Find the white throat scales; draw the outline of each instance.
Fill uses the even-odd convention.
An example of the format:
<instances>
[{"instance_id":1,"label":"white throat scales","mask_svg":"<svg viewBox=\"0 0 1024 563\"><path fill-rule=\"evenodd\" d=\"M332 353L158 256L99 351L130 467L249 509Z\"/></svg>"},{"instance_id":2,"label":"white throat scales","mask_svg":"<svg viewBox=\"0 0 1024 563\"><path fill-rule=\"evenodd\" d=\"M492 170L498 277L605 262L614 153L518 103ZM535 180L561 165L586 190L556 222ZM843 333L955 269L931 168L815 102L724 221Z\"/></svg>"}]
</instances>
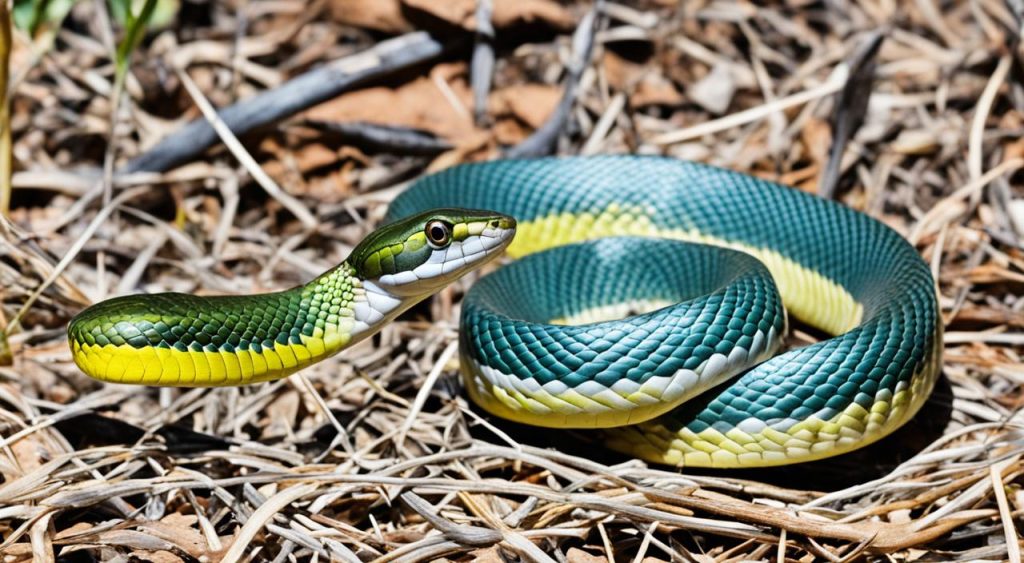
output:
<instances>
[{"instance_id":1,"label":"white throat scales","mask_svg":"<svg viewBox=\"0 0 1024 563\"><path fill-rule=\"evenodd\" d=\"M375 327L392 319L414 303L409 300L404 299L391 293L385 288L370 280L363 280L354 293L353 315L355 321L352 332L353 339L358 339L360 335L370 331L371 327Z\"/></svg>"}]
</instances>

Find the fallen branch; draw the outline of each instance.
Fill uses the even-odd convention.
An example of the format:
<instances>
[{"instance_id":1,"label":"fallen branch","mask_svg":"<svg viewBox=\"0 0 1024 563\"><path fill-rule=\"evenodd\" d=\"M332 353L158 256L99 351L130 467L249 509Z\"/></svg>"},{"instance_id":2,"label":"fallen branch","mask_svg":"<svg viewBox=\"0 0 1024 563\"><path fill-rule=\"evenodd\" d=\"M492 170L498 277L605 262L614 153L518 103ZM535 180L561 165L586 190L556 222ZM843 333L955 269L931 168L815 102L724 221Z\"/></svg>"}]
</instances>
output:
<instances>
[{"instance_id":1,"label":"fallen branch","mask_svg":"<svg viewBox=\"0 0 1024 563\"><path fill-rule=\"evenodd\" d=\"M425 32L414 32L382 42L367 50L339 59L294 78L282 85L244 100L218 112L221 121L237 136L276 122L349 90L361 87L408 67L436 58L451 46L442 43ZM193 159L217 142L219 137L207 119L199 118L164 139L146 153L132 160L118 172L122 174L144 171L163 172Z\"/></svg>"},{"instance_id":2,"label":"fallen branch","mask_svg":"<svg viewBox=\"0 0 1024 563\"><path fill-rule=\"evenodd\" d=\"M384 152L398 155L433 156L452 149L453 144L425 130L400 126L382 125L366 122L339 122L316 120L305 120L302 125L336 136L345 142L364 150Z\"/></svg>"},{"instance_id":3,"label":"fallen branch","mask_svg":"<svg viewBox=\"0 0 1024 563\"><path fill-rule=\"evenodd\" d=\"M599 22L598 18L602 10L602 2L598 1L583 19L573 37L573 48L572 59L568 65L563 96L550 118L526 139L506 151L505 156L509 158L525 158L543 156L551 153L559 136L562 132L576 99L580 79L589 63Z\"/></svg>"}]
</instances>

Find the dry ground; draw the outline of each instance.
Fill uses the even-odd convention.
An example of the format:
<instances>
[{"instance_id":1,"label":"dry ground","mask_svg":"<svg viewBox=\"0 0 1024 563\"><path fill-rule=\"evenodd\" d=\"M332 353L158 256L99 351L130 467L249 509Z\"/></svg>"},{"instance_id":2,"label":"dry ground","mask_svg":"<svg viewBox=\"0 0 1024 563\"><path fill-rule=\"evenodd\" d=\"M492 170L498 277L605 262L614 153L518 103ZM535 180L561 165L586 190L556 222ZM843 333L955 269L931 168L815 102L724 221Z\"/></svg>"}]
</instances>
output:
<instances>
[{"instance_id":1,"label":"dry ground","mask_svg":"<svg viewBox=\"0 0 1024 563\"><path fill-rule=\"evenodd\" d=\"M0 239L0 327L7 327L13 360L0 369L0 550L5 560L377 560L728 560L1020 560L1024 439L1024 297L1024 112L1018 2L926 0L649 1L605 3L592 32L573 33L594 7L585 1L493 0L493 42L472 1L388 0L265 0L217 2L185 0L169 25L151 31L136 54L120 102L113 81L111 26L100 2L78 2L51 44L18 32L11 64L14 200ZM258 292L300 284L346 256L408 179L458 162L496 157L547 127L558 153L660 153L717 164L817 192L828 185L829 146L853 132L839 162L835 198L882 220L908 237L934 269L946 328L945 377L921 416L901 433L859 453L782 471L703 472L651 466L609 453L580 435L523 428L484 416L461 393L455 351L461 284L410 312L376 338L286 380L247 388L168 390L98 384L75 370L63 334L70 317L90 302L130 291ZM276 116L241 136L241 160L222 144L149 171L133 158L166 150L158 142L201 114L202 103L227 108L335 59L344 71L370 73L358 87L292 116ZM436 44L446 49L402 70L360 53L416 28L434 35L399 38L401 54ZM39 287L46 288L13 327L11 322ZM567 88L576 97L560 117L556 110ZM886 38L875 55L860 50L876 36ZM795 331L796 344L818 336ZM854 88L840 92L852 72Z\"/></svg>"}]
</instances>

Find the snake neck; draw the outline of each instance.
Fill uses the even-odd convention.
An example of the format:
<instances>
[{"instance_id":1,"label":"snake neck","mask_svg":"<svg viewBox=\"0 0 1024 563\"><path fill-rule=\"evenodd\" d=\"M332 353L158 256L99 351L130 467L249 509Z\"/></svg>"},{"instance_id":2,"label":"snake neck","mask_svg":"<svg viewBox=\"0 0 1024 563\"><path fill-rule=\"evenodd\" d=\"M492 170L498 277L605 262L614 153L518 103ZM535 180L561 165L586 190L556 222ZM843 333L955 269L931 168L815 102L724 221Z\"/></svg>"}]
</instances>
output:
<instances>
[{"instance_id":1,"label":"snake neck","mask_svg":"<svg viewBox=\"0 0 1024 563\"><path fill-rule=\"evenodd\" d=\"M69 327L75 362L87 375L113 382L200 386L245 383L278 379L330 356L368 336L415 302L389 294L371 280L362 280L350 263L344 262L305 285L279 292L249 296L202 297L186 294L131 295L105 301L76 318Z\"/></svg>"},{"instance_id":2,"label":"snake neck","mask_svg":"<svg viewBox=\"0 0 1024 563\"><path fill-rule=\"evenodd\" d=\"M352 265L347 260L299 289L302 296L302 309L315 312L315 319L306 318L314 324L313 336L323 338L327 355L332 354L371 335L415 302L395 295L372 281L360 278Z\"/></svg>"}]
</instances>

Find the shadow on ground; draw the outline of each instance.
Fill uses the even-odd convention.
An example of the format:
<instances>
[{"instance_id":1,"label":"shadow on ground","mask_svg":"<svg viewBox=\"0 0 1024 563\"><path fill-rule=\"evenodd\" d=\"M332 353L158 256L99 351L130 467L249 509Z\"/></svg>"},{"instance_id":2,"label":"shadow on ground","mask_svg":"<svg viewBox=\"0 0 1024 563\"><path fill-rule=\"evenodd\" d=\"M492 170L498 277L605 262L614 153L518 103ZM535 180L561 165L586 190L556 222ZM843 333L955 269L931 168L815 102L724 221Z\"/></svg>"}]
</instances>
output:
<instances>
[{"instance_id":1,"label":"shadow on ground","mask_svg":"<svg viewBox=\"0 0 1024 563\"><path fill-rule=\"evenodd\" d=\"M932 394L917 416L893 434L865 448L824 460L780 467L734 470L679 468L679 473L734 478L763 482L786 488L831 492L881 477L928 446L943 434L952 413L952 392L948 381L943 375L938 381ZM490 415L474 405L474 410L520 443L543 448L553 448L563 452L607 464L615 464L630 460L629 456L608 450L600 443L600 433L585 431L563 431L534 427L504 420ZM494 441L494 435L482 427L474 426L473 435L483 440ZM662 469L674 469L663 465Z\"/></svg>"},{"instance_id":2,"label":"shadow on ground","mask_svg":"<svg viewBox=\"0 0 1024 563\"><path fill-rule=\"evenodd\" d=\"M872 445L850 453L819 461L781 467L735 470L678 468L679 473L746 479L799 490L834 491L881 477L928 446L943 434L952 414L952 391L945 376L939 378L934 391L918 415L896 432ZM521 424L494 417L472 404L473 410L520 443L542 448L549 448L609 465L625 462L633 458L604 448L599 432L549 429ZM89 412L58 421L55 426L75 448L94 446L131 445L147 438L143 429L107 416ZM214 449L228 449L232 441L175 426L161 426L155 433L170 455L190 455ZM480 425L474 425L471 430L474 437L491 442L497 440L492 433ZM333 427L329 425L317 432L316 441L322 444L329 443L334 434ZM336 412L336 416L345 417L346 413ZM669 471L676 468L662 466Z\"/></svg>"}]
</instances>

